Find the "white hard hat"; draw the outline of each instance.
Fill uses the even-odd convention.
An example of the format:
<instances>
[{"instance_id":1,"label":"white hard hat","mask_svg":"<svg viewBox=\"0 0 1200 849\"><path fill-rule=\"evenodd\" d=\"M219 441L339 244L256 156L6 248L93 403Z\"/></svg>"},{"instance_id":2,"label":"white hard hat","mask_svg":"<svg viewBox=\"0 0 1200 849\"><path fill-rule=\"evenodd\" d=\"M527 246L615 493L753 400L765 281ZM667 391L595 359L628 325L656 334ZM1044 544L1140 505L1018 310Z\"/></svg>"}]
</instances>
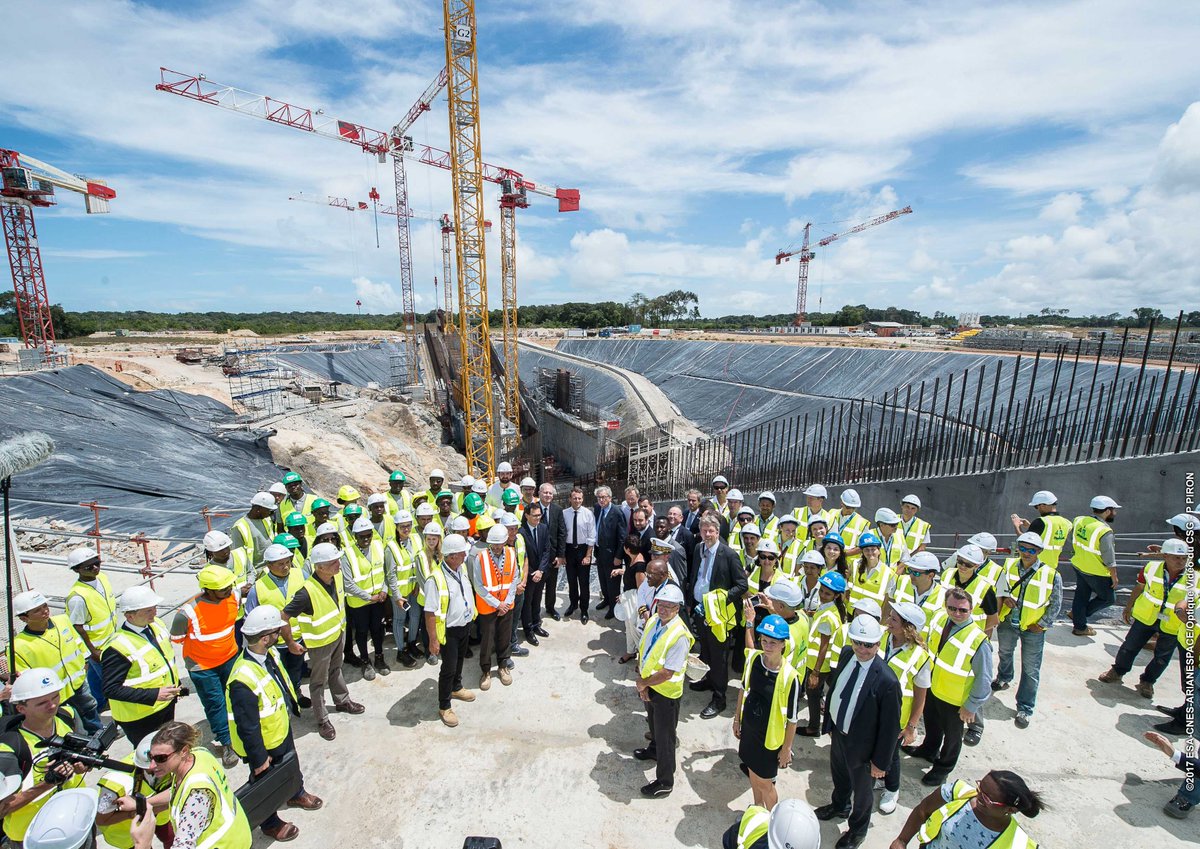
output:
<instances>
[{"instance_id":1,"label":"white hard hat","mask_svg":"<svg viewBox=\"0 0 1200 849\"><path fill-rule=\"evenodd\" d=\"M215 552L232 546L232 541L230 537L223 532L214 530L206 533L203 539L203 546L206 552Z\"/></svg>"},{"instance_id":2,"label":"white hard hat","mask_svg":"<svg viewBox=\"0 0 1200 849\"><path fill-rule=\"evenodd\" d=\"M414 520L413 514L407 510L399 510L393 518L394 524L412 523Z\"/></svg>"},{"instance_id":3,"label":"white hard hat","mask_svg":"<svg viewBox=\"0 0 1200 849\"><path fill-rule=\"evenodd\" d=\"M756 515L755 510L748 505L745 505L739 509L735 515L739 516L742 515L747 515L752 517Z\"/></svg>"},{"instance_id":4,"label":"white hard hat","mask_svg":"<svg viewBox=\"0 0 1200 849\"><path fill-rule=\"evenodd\" d=\"M55 792L37 812L30 822L23 839L23 845L29 849L78 849L88 843L91 838L98 809L99 794L95 788L75 787Z\"/></svg>"},{"instance_id":5,"label":"white hard hat","mask_svg":"<svg viewBox=\"0 0 1200 849\"><path fill-rule=\"evenodd\" d=\"M328 534L335 534L339 532L335 524L331 522L326 522L319 525L315 530L315 536L319 537Z\"/></svg>"},{"instance_id":6,"label":"white hard hat","mask_svg":"<svg viewBox=\"0 0 1200 849\"><path fill-rule=\"evenodd\" d=\"M851 640L866 643L877 643L881 640L883 633L883 628L878 620L869 615L858 615L851 621L848 631L849 636ZM855 609L861 609L861 600Z\"/></svg>"},{"instance_id":7,"label":"white hard hat","mask_svg":"<svg viewBox=\"0 0 1200 849\"><path fill-rule=\"evenodd\" d=\"M733 488L728 491L727 500L740 501L745 501L743 494L740 489Z\"/></svg>"},{"instance_id":8,"label":"white hard hat","mask_svg":"<svg viewBox=\"0 0 1200 849\"><path fill-rule=\"evenodd\" d=\"M435 513L435 507L427 501L423 502L415 508L415 513L416 517L432 517Z\"/></svg>"},{"instance_id":9,"label":"white hard hat","mask_svg":"<svg viewBox=\"0 0 1200 849\"><path fill-rule=\"evenodd\" d=\"M768 827L768 849L820 849L821 839L820 825L812 808L805 802L799 799L787 799L778 802L771 811Z\"/></svg>"},{"instance_id":10,"label":"white hard hat","mask_svg":"<svg viewBox=\"0 0 1200 849\"><path fill-rule=\"evenodd\" d=\"M779 580L765 588L765 595L769 598L780 602L795 609L804 603L804 593L796 583L788 580Z\"/></svg>"},{"instance_id":11,"label":"white hard hat","mask_svg":"<svg viewBox=\"0 0 1200 849\"><path fill-rule=\"evenodd\" d=\"M446 476L445 472L441 469L437 468L433 468L429 474L429 478L439 478L444 480Z\"/></svg>"},{"instance_id":12,"label":"white hard hat","mask_svg":"<svg viewBox=\"0 0 1200 849\"><path fill-rule=\"evenodd\" d=\"M292 559L293 555L289 549L280 544L271 544L264 550L263 557L264 561L273 562Z\"/></svg>"},{"instance_id":13,"label":"white hard hat","mask_svg":"<svg viewBox=\"0 0 1200 849\"><path fill-rule=\"evenodd\" d=\"M493 520L499 522L502 516L506 514L506 511L499 507L495 507L490 511L490 515Z\"/></svg>"},{"instance_id":14,"label":"white hard hat","mask_svg":"<svg viewBox=\"0 0 1200 849\"><path fill-rule=\"evenodd\" d=\"M20 615L42 606L48 604L46 597L38 590L29 590L19 594L13 598L13 610L15 614Z\"/></svg>"},{"instance_id":15,"label":"white hard hat","mask_svg":"<svg viewBox=\"0 0 1200 849\"><path fill-rule=\"evenodd\" d=\"M80 547L72 550L68 555L67 560L67 564L69 568L73 569L82 564L94 559L98 559L99 555L94 548L86 547Z\"/></svg>"},{"instance_id":16,"label":"white hard hat","mask_svg":"<svg viewBox=\"0 0 1200 849\"><path fill-rule=\"evenodd\" d=\"M894 612L904 620L914 625L919 631L924 628L926 621L926 615L921 606L911 602L901 601L892 603L891 607Z\"/></svg>"},{"instance_id":17,"label":"white hard hat","mask_svg":"<svg viewBox=\"0 0 1200 849\"><path fill-rule=\"evenodd\" d=\"M1111 498L1107 496L1100 495L1093 498L1090 503L1090 508L1094 511L1102 510L1110 508L1121 508L1121 506Z\"/></svg>"},{"instance_id":18,"label":"white hard hat","mask_svg":"<svg viewBox=\"0 0 1200 849\"><path fill-rule=\"evenodd\" d=\"M1041 505L1050 505L1057 504L1058 498L1053 492L1046 490L1036 491L1028 505L1034 507Z\"/></svg>"},{"instance_id":19,"label":"white hard hat","mask_svg":"<svg viewBox=\"0 0 1200 849\"><path fill-rule=\"evenodd\" d=\"M752 522L745 525L740 528L740 534L743 536L750 535L762 538L762 533L759 528L755 523ZM741 511L739 511L739 515L741 515Z\"/></svg>"},{"instance_id":20,"label":"white hard hat","mask_svg":"<svg viewBox=\"0 0 1200 849\"><path fill-rule=\"evenodd\" d=\"M430 522L423 528L423 536L436 536L441 537L445 535L444 529L437 522Z\"/></svg>"},{"instance_id":21,"label":"white hard hat","mask_svg":"<svg viewBox=\"0 0 1200 849\"><path fill-rule=\"evenodd\" d=\"M155 607L163 602L163 598L159 597L148 585L136 585L125 589L119 598L119 607L124 611L137 611Z\"/></svg>"},{"instance_id":22,"label":"white hard hat","mask_svg":"<svg viewBox=\"0 0 1200 849\"><path fill-rule=\"evenodd\" d=\"M536 488L537 485L533 478L529 477L525 477L520 481L519 485L521 488L528 487L532 487Z\"/></svg>"},{"instance_id":23,"label":"white hard hat","mask_svg":"<svg viewBox=\"0 0 1200 849\"><path fill-rule=\"evenodd\" d=\"M969 543L957 549L956 556L961 559L976 566L983 564L985 557L983 550L978 545Z\"/></svg>"},{"instance_id":24,"label":"white hard hat","mask_svg":"<svg viewBox=\"0 0 1200 849\"><path fill-rule=\"evenodd\" d=\"M882 507L876 510L875 517L876 524L899 524L900 520L900 516L892 509L886 507Z\"/></svg>"},{"instance_id":25,"label":"white hard hat","mask_svg":"<svg viewBox=\"0 0 1200 849\"><path fill-rule=\"evenodd\" d=\"M310 559L314 564L323 563L339 560L341 556L340 550L333 543L321 543L314 546L310 554Z\"/></svg>"},{"instance_id":26,"label":"white hard hat","mask_svg":"<svg viewBox=\"0 0 1200 849\"><path fill-rule=\"evenodd\" d=\"M1166 520L1167 524L1180 530L1184 531L1200 529L1200 522L1193 516L1185 512L1176 515Z\"/></svg>"},{"instance_id":27,"label":"white hard hat","mask_svg":"<svg viewBox=\"0 0 1200 849\"><path fill-rule=\"evenodd\" d=\"M268 492L264 491L260 491L253 496L251 500L251 505L269 509L273 509L277 506L274 497Z\"/></svg>"},{"instance_id":28,"label":"white hard hat","mask_svg":"<svg viewBox=\"0 0 1200 849\"><path fill-rule=\"evenodd\" d=\"M916 494L908 494L901 499L901 504L911 504L919 508L923 505L920 499Z\"/></svg>"},{"instance_id":29,"label":"white hard hat","mask_svg":"<svg viewBox=\"0 0 1200 849\"><path fill-rule=\"evenodd\" d=\"M863 614L873 617L877 620L882 619L882 611L879 602L871 598L863 596L853 603L852 609L859 611Z\"/></svg>"},{"instance_id":30,"label":"white hard hat","mask_svg":"<svg viewBox=\"0 0 1200 849\"><path fill-rule=\"evenodd\" d=\"M498 519L498 522L506 528L516 527L519 525L519 521L515 514L506 512Z\"/></svg>"},{"instance_id":31,"label":"white hard hat","mask_svg":"<svg viewBox=\"0 0 1200 849\"><path fill-rule=\"evenodd\" d=\"M808 525L810 528L813 524L822 523L828 526L829 524L828 518L824 515L820 513L812 514L808 521Z\"/></svg>"},{"instance_id":32,"label":"white hard hat","mask_svg":"<svg viewBox=\"0 0 1200 849\"><path fill-rule=\"evenodd\" d=\"M1039 550L1043 549L1045 545L1042 539L1038 534L1026 531L1019 536L1016 541L1019 544L1026 544L1036 546Z\"/></svg>"},{"instance_id":33,"label":"white hard hat","mask_svg":"<svg viewBox=\"0 0 1200 849\"><path fill-rule=\"evenodd\" d=\"M471 487L471 492L481 495L485 495L488 491L488 486L485 480L476 480Z\"/></svg>"},{"instance_id":34,"label":"white hard hat","mask_svg":"<svg viewBox=\"0 0 1200 849\"><path fill-rule=\"evenodd\" d=\"M1171 538L1163 542L1161 546L1161 553L1167 555L1178 555L1187 556L1191 554L1191 550L1185 541L1177 538Z\"/></svg>"},{"instance_id":35,"label":"white hard hat","mask_svg":"<svg viewBox=\"0 0 1200 849\"><path fill-rule=\"evenodd\" d=\"M12 686L10 698L12 702L19 703L43 696L59 692L65 687L56 670L44 667L35 667L22 671Z\"/></svg>"},{"instance_id":36,"label":"white hard hat","mask_svg":"<svg viewBox=\"0 0 1200 849\"><path fill-rule=\"evenodd\" d=\"M470 489L477 480L470 474L465 474L458 483L458 484L463 490Z\"/></svg>"},{"instance_id":37,"label":"white hard hat","mask_svg":"<svg viewBox=\"0 0 1200 849\"><path fill-rule=\"evenodd\" d=\"M682 591L676 584L668 584L661 588L655 597L656 602L663 602L679 604L684 604L684 597Z\"/></svg>"},{"instance_id":38,"label":"white hard hat","mask_svg":"<svg viewBox=\"0 0 1200 849\"><path fill-rule=\"evenodd\" d=\"M459 515L453 517L449 520L447 530L454 533L462 533L468 531L470 527L470 522L465 516Z\"/></svg>"},{"instance_id":39,"label":"white hard hat","mask_svg":"<svg viewBox=\"0 0 1200 849\"><path fill-rule=\"evenodd\" d=\"M134 765L142 769L149 769L151 765L150 750L152 743L154 734L145 734L137 745L134 752Z\"/></svg>"},{"instance_id":40,"label":"white hard hat","mask_svg":"<svg viewBox=\"0 0 1200 849\"><path fill-rule=\"evenodd\" d=\"M254 636L281 629L284 623L279 609L270 604L260 604L244 617L242 629L243 635Z\"/></svg>"},{"instance_id":41,"label":"white hard hat","mask_svg":"<svg viewBox=\"0 0 1200 849\"><path fill-rule=\"evenodd\" d=\"M994 551L998 548L998 543L994 535L988 532L979 532L968 538L968 544L972 544L985 551Z\"/></svg>"},{"instance_id":42,"label":"white hard hat","mask_svg":"<svg viewBox=\"0 0 1200 849\"><path fill-rule=\"evenodd\" d=\"M274 482L268 489L269 493L277 494L282 496L286 496L287 492L285 485L281 482Z\"/></svg>"},{"instance_id":43,"label":"white hard hat","mask_svg":"<svg viewBox=\"0 0 1200 849\"><path fill-rule=\"evenodd\" d=\"M818 551L814 550L810 550L803 555L800 562L803 564L810 564L824 566L826 561L823 555Z\"/></svg>"},{"instance_id":44,"label":"white hard hat","mask_svg":"<svg viewBox=\"0 0 1200 849\"><path fill-rule=\"evenodd\" d=\"M762 538L756 550L759 553L772 553L777 555L780 553L778 545L770 538Z\"/></svg>"},{"instance_id":45,"label":"white hard hat","mask_svg":"<svg viewBox=\"0 0 1200 849\"><path fill-rule=\"evenodd\" d=\"M729 482L725 476L721 475L716 475L713 479L711 483L716 484L720 483L728 486Z\"/></svg>"},{"instance_id":46,"label":"white hard hat","mask_svg":"<svg viewBox=\"0 0 1200 849\"><path fill-rule=\"evenodd\" d=\"M504 473L512 473L513 469L512 464L506 461L502 461L496 468L497 474Z\"/></svg>"},{"instance_id":47,"label":"white hard hat","mask_svg":"<svg viewBox=\"0 0 1200 849\"><path fill-rule=\"evenodd\" d=\"M857 508L861 506L861 498L855 489L845 489L840 495L840 500L843 505L848 507Z\"/></svg>"},{"instance_id":48,"label":"white hard hat","mask_svg":"<svg viewBox=\"0 0 1200 849\"><path fill-rule=\"evenodd\" d=\"M925 551L921 551L911 555L903 561L907 565L910 570L920 571L924 572L929 571L941 571L941 564L936 555L931 552Z\"/></svg>"},{"instance_id":49,"label":"white hard hat","mask_svg":"<svg viewBox=\"0 0 1200 849\"><path fill-rule=\"evenodd\" d=\"M378 504L386 504L387 502L386 496L381 493L373 493L368 496L367 503L368 507Z\"/></svg>"},{"instance_id":50,"label":"white hard hat","mask_svg":"<svg viewBox=\"0 0 1200 849\"><path fill-rule=\"evenodd\" d=\"M791 513L780 516L776 525L781 526L786 523L797 525L799 525L799 519L794 514Z\"/></svg>"},{"instance_id":51,"label":"white hard hat","mask_svg":"<svg viewBox=\"0 0 1200 849\"><path fill-rule=\"evenodd\" d=\"M508 540L508 533L506 528L501 525L493 525L488 531L486 540L488 544L505 544Z\"/></svg>"},{"instance_id":52,"label":"white hard hat","mask_svg":"<svg viewBox=\"0 0 1200 849\"><path fill-rule=\"evenodd\" d=\"M777 501L774 493L770 491L762 491L759 496L759 500L768 499L773 503Z\"/></svg>"},{"instance_id":53,"label":"white hard hat","mask_svg":"<svg viewBox=\"0 0 1200 849\"><path fill-rule=\"evenodd\" d=\"M458 534L450 534L445 537L441 550L443 555L450 555L463 553L467 553L471 547L466 538Z\"/></svg>"},{"instance_id":54,"label":"white hard hat","mask_svg":"<svg viewBox=\"0 0 1200 849\"><path fill-rule=\"evenodd\" d=\"M824 499L828 497L828 493L825 486L818 484L814 484L807 487L802 494L806 496L820 498Z\"/></svg>"},{"instance_id":55,"label":"white hard hat","mask_svg":"<svg viewBox=\"0 0 1200 849\"><path fill-rule=\"evenodd\" d=\"M374 527L369 519L359 517L352 526L351 531L354 534L370 531L374 531Z\"/></svg>"}]
</instances>

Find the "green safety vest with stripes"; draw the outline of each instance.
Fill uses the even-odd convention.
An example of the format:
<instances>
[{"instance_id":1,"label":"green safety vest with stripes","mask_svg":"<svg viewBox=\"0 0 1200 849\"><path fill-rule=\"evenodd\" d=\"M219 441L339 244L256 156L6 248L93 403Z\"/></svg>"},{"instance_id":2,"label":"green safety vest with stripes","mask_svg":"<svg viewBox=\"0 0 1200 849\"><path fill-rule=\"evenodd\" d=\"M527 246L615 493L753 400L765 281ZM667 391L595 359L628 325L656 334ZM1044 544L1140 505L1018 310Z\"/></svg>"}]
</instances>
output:
<instances>
[{"instance_id":1,"label":"green safety vest with stripes","mask_svg":"<svg viewBox=\"0 0 1200 849\"><path fill-rule=\"evenodd\" d=\"M1072 533L1073 551L1070 563L1080 572L1097 576L1109 576L1110 572L1100 556L1100 540L1112 531L1111 527L1103 521L1093 516L1079 516L1074 520Z\"/></svg>"},{"instance_id":2,"label":"green safety vest with stripes","mask_svg":"<svg viewBox=\"0 0 1200 849\"><path fill-rule=\"evenodd\" d=\"M344 598L343 578L340 572L336 572L333 579L336 598L331 598L328 590L320 583L315 574L305 581L312 609L311 613L298 616L302 641L308 649L318 648L335 642L345 630L346 622L344 608L339 599Z\"/></svg>"},{"instance_id":3,"label":"green safety vest with stripes","mask_svg":"<svg viewBox=\"0 0 1200 849\"><path fill-rule=\"evenodd\" d=\"M277 608L281 613L286 606L294 597L300 588L304 586L306 581L301 570L294 567L289 571L286 581L285 589L281 591L271 574L264 574L255 584L256 595L259 605L268 604ZM299 622L295 617L289 620L294 636L299 632ZM285 639L281 636L277 644L285 644Z\"/></svg>"},{"instance_id":4,"label":"green safety vest with stripes","mask_svg":"<svg viewBox=\"0 0 1200 849\"><path fill-rule=\"evenodd\" d=\"M639 672L642 678L647 678L664 668L666 657L671 647L681 639L687 640L689 652L695 640L678 614L667 623L663 632L651 646L650 641L660 621L656 613L646 624L638 649L638 655L641 660ZM686 673L686 663L682 669L673 672L670 678L660 684L652 685L650 688L670 699L680 699L683 691L683 683Z\"/></svg>"},{"instance_id":5,"label":"green safety vest with stripes","mask_svg":"<svg viewBox=\"0 0 1200 849\"><path fill-rule=\"evenodd\" d=\"M942 641L942 632L949 617L944 610L931 622L929 649L933 664L930 688L934 695L948 704L959 706L966 705L974 682L972 659L982 644L987 641L987 635L973 620L951 635L943 646Z\"/></svg>"},{"instance_id":6,"label":"green safety vest with stripes","mask_svg":"<svg viewBox=\"0 0 1200 849\"><path fill-rule=\"evenodd\" d=\"M17 674L32 668L50 668L58 672L64 685L60 695L62 701L69 700L85 681L87 652L86 647L65 613L50 617L45 631L40 634L35 634L26 629L16 634L14 640L14 650Z\"/></svg>"},{"instance_id":7,"label":"green safety vest with stripes","mask_svg":"<svg viewBox=\"0 0 1200 849\"><path fill-rule=\"evenodd\" d=\"M263 665L251 658L243 651L237 658L230 672L225 694L225 701L232 747L239 756L246 757L246 748L239 734L232 707L230 687L236 682L248 687L257 698L259 711L259 729L264 748L269 751L278 747L286 740L290 727L289 707L285 694L275 679ZM266 655L274 660L293 702L299 701L290 677L284 672L279 656L273 647L269 647Z\"/></svg>"},{"instance_id":8,"label":"green safety vest with stripes","mask_svg":"<svg viewBox=\"0 0 1200 849\"><path fill-rule=\"evenodd\" d=\"M398 540L394 539L387 544L387 549L396 565L397 586L400 597L397 601L404 599L411 595L415 587L414 557L408 548Z\"/></svg>"},{"instance_id":9,"label":"green safety vest with stripes","mask_svg":"<svg viewBox=\"0 0 1200 849\"><path fill-rule=\"evenodd\" d=\"M751 805L744 814L739 824L737 839L737 849L750 849L759 841L767 836L769 828L770 813L765 807Z\"/></svg>"},{"instance_id":10,"label":"green safety vest with stripes","mask_svg":"<svg viewBox=\"0 0 1200 849\"><path fill-rule=\"evenodd\" d=\"M971 801L978 792L977 788L961 780L956 780L953 786L951 800L934 811L922 826L917 836L920 845L925 846L937 838L946 822ZM1011 817L1007 828L989 844L988 849L1037 849L1038 844L1034 841L1021 829L1015 817Z\"/></svg>"},{"instance_id":11,"label":"green safety vest with stripes","mask_svg":"<svg viewBox=\"0 0 1200 849\"><path fill-rule=\"evenodd\" d=\"M810 625L806 667L808 672L829 672L836 661L835 654L833 650L833 641L842 625L841 616L836 605L831 604L828 608L816 612L813 616ZM818 627L821 623L827 621L831 626L830 644L820 669L816 668L819 655L821 642Z\"/></svg>"},{"instance_id":12,"label":"green safety vest with stripes","mask_svg":"<svg viewBox=\"0 0 1200 849\"><path fill-rule=\"evenodd\" d=\"M778 749L783 745L786 730L788 701L792 686L797 682L799 674L785 656L776 677L769 713L768 722L764 743L767 749L773 750ZM764 653L760 650L747 649L744 670L742 676L743 693L748 693L753 666L756 659ZM741 721L741 710L744 706L744 698L740 700L737 718Z\"/></svg>"},{"instance_id":13,"label":"green safety vest with stripes","mask_svg":"<svg viewBox=\"0 0 1200 849\"><path fill-rule=\"evenodd\" d=\"M1051 566L1039 560L1033 572L1022 580L1022 575L1029 573L1022 565L1019 557L1007 559L1003 566L1009 593L1017 603L1020 610L1019 619L1020 630L1027 630L1031 625L1039 623L1048 609L1057 570L1056 566Z\"/></svg>"},{"instance_id":14,"label":"green safety vest with stripes","mask_svg":"<svg viewBox=\"0 0 1200 849\"><path fill-rule=\"evenodd\" d=\"M96 580L101 589L98 591L88 583L77 581L72 587L67 596L67 601L74 597L79 597L84 601L88 612L88 621L82 626L92 645L98 651L103 651L119 625L117 618L117 602L110 583L104 573L98 573Z\"/></svg>"},{"instance_id":15,"label":"green safety vest with stripes","mask_svg":"<svg viewBox=\"0 0 1200 849\"><path fill-rule=\"evenodd\" d=\"M134 775L129 772L114 769L102 774L96 785L116 794L118 798L125 796L132 796L135 790L148 798L169 787L171 780L169 776L164 779L156 786L147 772L139 770L140 776L135 788ZM108 825L98 825L99 831L109 845L117 849L131 849L134 845L130 828L131 820L124 819ZM171 820L170 808L164 808L155 814L156 826L168 825ZM133 765L134 757L132 752L120 759L121 763Z\"/></svg>"},{"instance_id":16,"label":"green safety vest with stripes","mask_svg":"<svg viewBox=\"0 0 1200 849\"><path fill-rule=\"evenodd\" d=\"M179 685L180 680L175 664L174 649L168 632L159 619L155 619L150 626L156 643L151 643L140 634L126 628L119 629L110 641L107 650L117 651L132 664L123 685L132 688L150 690ZM145 718L164 708L168 702L159 702L149 705L109 699L113 719L119 722L130 722Z\"/></svg>"},{"instance_id":17,"label":"green safety vest with stripes","mask_svg":"<svg viewBox=\"0 0 1200 849\"><path fill-rule=\"evenodd\" d=\"M1175 606L1189 596L1189 590L1195 591L1195 572L1191 571L1192 586L1188 585L1189 573L1186 568L1167 592L1166 587L1167 570L1163 561L1152 561L1143 568L1144 589L1133 604L1132 615L1136 620L1150 627L1158 627L1164 634L1175 635L1179 633L1183 625L1175 611Z\"/></svg>"},{"instance_id":18,"label":"green safety vest with stripes","mask_svg":"<svg viewBox=\"0 0 1200 849\"><path fill-rule=\"evenodd\" d=\"M900 728L907 726L911 718L915 689L915 677L929 660L930 656L928 650L914 642L905 645L886 662L896 675L901 688L901 707Z\"/></svg>"},{"instance_id":19,"label":"green safety vest with stripes","mask_svg":"<svg viewBox=\"0 0 1200 849\"><path fill-rule=\"evenodd\" d=\"M931 524L915 515L908 523L902 521L899 530L903 535L905 546L909 551L914 552L923 544L931 529Z\"/></svg>"},{"instance_id":20,"label":"green safety vest with stripes","mask_svg":"<svg viewBox=\"0 0 1200 849\"><path fill-rule=\"evenodd\" d=\"M172 790L170 809L172 821L179 822L187 799L193 790L206 790L212 794L214 806L210 819L196 842L196 849L250 849L252 842L251 830L244 810L231 789L226 775L212 754L202 749L195 748L190 751L194 758L194 764Z\"/></svg>"},{"instance_id":21,"label":"green safety vest with stripes","mask_svg":"<svg viewBox=\"0 0 1200 849\"><path fill-rule=\"evenodd\" d=\"M1061 553L1072 534L1073 529L1072 522L1068 519L1055 513L1041 516L1043 523L1042 543L1043 547L1039 555L1039 560L1057 569Z\"/></svg>"},{"instance_id":22,"label":"green safety vest with stripes","mask_svg":"<svg viewBox=\"0 0 1200 849\"><path fill-rule=\"evenodd\" d=\"M373 537L366 553L362 552L356 544L344 552L350 565L353 584L367 594L374 595L380 592L386 592L386 586L384 570L384 545L377 537ZM346 604L352 608L364 607L371 602L347 593Z\"/></svg>"}]
</instances>

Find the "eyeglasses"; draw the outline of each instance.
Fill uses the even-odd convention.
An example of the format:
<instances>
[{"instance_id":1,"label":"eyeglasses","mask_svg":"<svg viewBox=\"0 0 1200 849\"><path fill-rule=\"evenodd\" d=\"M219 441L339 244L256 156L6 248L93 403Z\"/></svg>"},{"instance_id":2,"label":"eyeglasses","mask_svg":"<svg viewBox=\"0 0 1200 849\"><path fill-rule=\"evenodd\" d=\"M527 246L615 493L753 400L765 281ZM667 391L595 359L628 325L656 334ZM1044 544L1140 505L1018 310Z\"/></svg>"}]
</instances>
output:
<instances>
[{"instance_id":1,"label":"eyeglasses","mask_svg":"<svg viewBox=\"0 0 1200 849\"><path fill-rule=\"evenodd\" d=\"M1004 807L1008 804L993 799L981 790L981 781L977 783L977 797L982 804L989 807Z\"/></svg>"},{"instance_id":2,"label":"eyeglasses","mask_svg":"<svg viewBox=\"0 0 1200 849\"><path fill-rule=\"evenodd\" d=\"M877 642L863 642L855 640L852 640L853 646L856 647L866 649L877 647L880 644Z\"/></svg>"},{"instance_id":3,"label":"eyeglasses","mask_svg":"<svg viewBox=\"0 0 1200 849\"><path fill-rule=\"evenodd\" d=\"M166 763L169 759L178 754L178 751L173 751L166 754L150 754L150 759L154 764L162 765Z\"/></svg>"},{"instance_id":4,"label":"eyeglasses","mask_svg":"<svg viewBox=\"0 0 1200 849\"><path fill-rule=\"evenodd\" d=\"M775 554L765 553L759 553L758 557L762 559L769 560L773 561L778 559Z\"/></svg>"},{"instance_id":5,"label":"eyeglasses","mask_svg":"<svg viewBox=\"0 0 1200 849\"><path fill-rule=\"evenodd\" d=\"M1018 552L1026 554L1037 554L1039 550L1030 546L1018 546Z\"/></svg>"},{"instance_id":6,"label":"eyeglasses","mask_svg":"<svg viewBox=\"0 0 1200 849\"><path fill-rule=\"evenodd\" d=\"M949 613L962 615L971 614L972 608L968 607L960 607L947 605L946 609Z\"/></svg>"},{"instance_id":7,"label":"eyeglasses","mask_svg":"<svg viewBox=\"0 0 1200 849\"><path fill-rule=\"evenodd\" d=\"M725 490L728 488L727 485L721 484L713 484L713 490Z\"/></svg>"}]
</instances>

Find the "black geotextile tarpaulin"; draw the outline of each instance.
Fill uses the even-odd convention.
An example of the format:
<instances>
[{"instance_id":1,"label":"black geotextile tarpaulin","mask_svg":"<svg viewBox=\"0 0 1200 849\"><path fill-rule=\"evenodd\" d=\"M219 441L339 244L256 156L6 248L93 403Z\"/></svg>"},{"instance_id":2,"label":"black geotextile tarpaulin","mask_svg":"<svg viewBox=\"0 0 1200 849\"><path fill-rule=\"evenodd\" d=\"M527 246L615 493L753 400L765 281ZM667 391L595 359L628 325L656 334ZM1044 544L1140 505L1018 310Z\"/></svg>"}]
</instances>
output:
<instances>
[{"instance_id":1,"label":"black geotextile tarpaulin","mask_svg":"<svg viewBox=\"0 0 1200 849\"><path fill-rule=\"evenodd\" d=\"M359 387L365 387L372 382L383 388L391 384L391 357L401 354L405 348L402 344L387 342L365 344L348 349L344 345L286 349L272 354L273 358L289 366L338 382Z\"/></svg>"},{"instance_id":2,"label":"black geotextile tarpaulin","mask_svg":"<svg viewBox=\"0 0 1200 849\"><path fill-rule=\"evenodd\" d=\"M91 513L77 504L92 501L112 508L102 514L102 531L141 532L153 537L199 538L207 528L199 512L202 507L233 508L234 518L248 508L251 495L281 478L261 435L241 430L218 434L214 426L233 422L233 411L216 399L170 390L139 392L92 367L79 366L0 379L0 440L27 431L43 431L56 442L55 454L46 462L12 478L13 513L17 518L46 517L91 526ZM233 522L231 518L214 521L219 528Z\"/></svg>"}]
</instances>

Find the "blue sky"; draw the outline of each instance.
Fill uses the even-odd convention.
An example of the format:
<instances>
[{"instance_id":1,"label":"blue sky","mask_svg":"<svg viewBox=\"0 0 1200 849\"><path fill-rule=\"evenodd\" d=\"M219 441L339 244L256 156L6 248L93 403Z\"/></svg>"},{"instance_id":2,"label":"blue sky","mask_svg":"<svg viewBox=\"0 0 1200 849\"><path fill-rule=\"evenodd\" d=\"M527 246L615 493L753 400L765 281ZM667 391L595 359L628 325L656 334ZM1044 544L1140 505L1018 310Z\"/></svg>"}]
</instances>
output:
<instances>
[{"instance_id":1,"label":"blue sky","mask_svg":"<svg viewBox=\"0 0 1200 849\"><path fill-rule=\"evenodd\" d=\"M818 237L910 203L915 213L822 249L810 268L810 308L863 302L945 312L1025 313L1047 307L1100 314L1145 305L1193 309L1200 296L1200 64L1200 8L1194 4L1102 1L1026 3L778 3L717 0L553 3L528 1L481 5L479 29L484 158L543 182L582 190L582 211L559 215L552 200L537 197L519 216L518 284L521 303L614 299L684 288L697 292L704 315L794 309L796 264L774 265L776 250L796 245L805 220ZM287 200L298 192L363 199L374 184L390 203L391 170L354 148L153 91L160 64L386 130L403 115L443 62L440 3L391 0L254 0L189 6L97 0L57 3L17 2L22 35L6 49L6 84L0 92L0 144L113 185L119 194L108 216L85 216L76 196L37 216L51 299L71 309L230 310L306 308L400 310L394 221L380 218L379 250L372 216ZM440 235L429 221L413 221L412 245L419 309L434 304L433 277L441 275ZM434 215L450 210L448 174L413 163L409 168L411 206ZM411 131L417 142L447 147L444 99ZM494 238L488 250L493 305L499 298L499 244Z\"/></svg>"}]
</instances>

